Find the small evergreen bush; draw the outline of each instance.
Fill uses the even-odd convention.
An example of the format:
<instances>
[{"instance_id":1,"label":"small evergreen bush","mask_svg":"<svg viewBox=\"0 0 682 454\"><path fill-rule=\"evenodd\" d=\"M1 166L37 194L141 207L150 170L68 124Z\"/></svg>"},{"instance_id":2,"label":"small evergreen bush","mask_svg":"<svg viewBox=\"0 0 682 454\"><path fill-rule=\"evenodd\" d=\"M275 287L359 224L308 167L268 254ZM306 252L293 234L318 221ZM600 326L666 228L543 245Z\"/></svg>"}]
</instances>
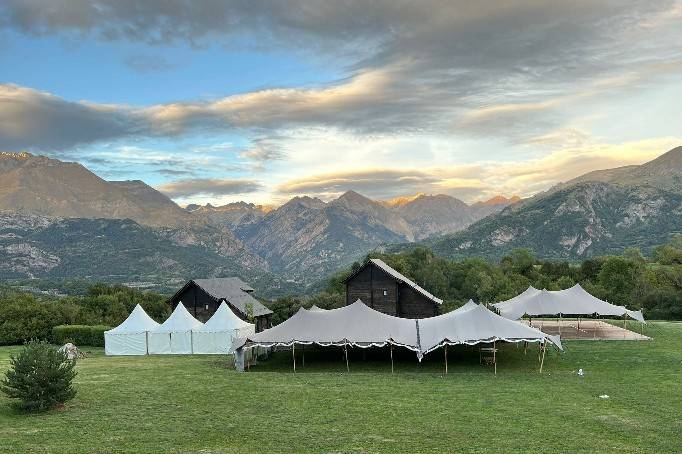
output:
<instances>
[{"instance_id":1,"label":"small evergreen bush","mask_svg":"<svg viewBox=\"0 0 682 454\"><path fill-rule=\"evenodd\" d=\"M110 330L110 327L98 325L93 326L89 325L61 325L55 326L52 330L52 337L55 343L62 345L68 342L72 342L78 347L83 346L104 347L104 331Z\"/></svg>"},{"instance_id":2,"label":"small evergreen bush","mask_svg":"<svg viewBox=\"0 0 682 454\"><path fill-rule=\"evenodd\" d=\"M22 410L35 412L49 410L73 398L76 392L71 383L76 376L75 361L68 359L65 353L43 341L30 341L17 356L10 356L10 369L6 371L5 377L0 384L0 390L10 398L19 399L16 407Z\"/></svg>"}]
</instances>

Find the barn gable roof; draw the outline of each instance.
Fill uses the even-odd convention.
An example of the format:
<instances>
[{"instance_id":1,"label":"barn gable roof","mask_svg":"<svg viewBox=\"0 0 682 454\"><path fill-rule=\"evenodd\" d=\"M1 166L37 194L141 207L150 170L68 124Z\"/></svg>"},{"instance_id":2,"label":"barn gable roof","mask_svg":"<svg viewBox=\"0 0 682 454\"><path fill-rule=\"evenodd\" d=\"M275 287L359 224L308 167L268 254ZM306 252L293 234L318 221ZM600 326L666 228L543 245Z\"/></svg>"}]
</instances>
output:
<instances>
[{"instance_id":1,"label":"barn gable roof","mask_svg":"<svg viewBox=\"0 0 682 454\"><path fill-rule=\"evenodd\" d=\"M254 289L245 283L241 279L234 277L226 278L194 279L190 281L180 290L174 296L171 300L175 301L177 297L189 286L193 284L200 288L217 301L225 300L225 301L246 316L247 310L247 305L251 303L253 310L253 316L257 317L272 314L272 311L267 308L250 294Z\"/></svg>"},{"instance_id":2,"label":"barn gable roof","mask_svg":"<svg viewBox=\"0 0 682 454\"><path fill-rule=\"evenodd\" d=\"M370 262L395 279L409 286L430 300L438 304L442 304L443 300L436 297L408 278L392 268L380 259L371 259L354 273L347 277L344 282L348 281L363 269L364 269Z\"/></svg>"}]
</instances>

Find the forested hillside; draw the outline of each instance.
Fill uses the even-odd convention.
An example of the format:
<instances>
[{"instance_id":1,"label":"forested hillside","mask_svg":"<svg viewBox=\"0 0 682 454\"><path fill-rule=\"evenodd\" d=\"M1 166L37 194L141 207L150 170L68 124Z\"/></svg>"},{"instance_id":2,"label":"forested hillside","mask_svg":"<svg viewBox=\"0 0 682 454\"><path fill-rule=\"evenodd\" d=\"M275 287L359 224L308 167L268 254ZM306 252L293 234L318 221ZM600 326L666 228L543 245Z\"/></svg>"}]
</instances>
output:
<instances>
[{"instance_id":1,"label":"forested hillside","mask_svg":"<svg viewBox=\"0 0 682 454\"><path fill-rule=\"evenodd\" d=\"M372 258L379 258L433 294L444 300L441 312L447 312L463 304L469 299L484 303L493 303L508 299L521 293L531 285L540 289L556 290L569 288L577 282L594 295L613 303L635 309L643 309L645 317L651 319L682 319L682 235L676 235L670 243L655 247L650 258L645 258L638 249L630 248L617 255L595 257L578 263L536 259L527 249L517 249L504 256L498 263L478 258L452 260L440 257L426 247L418 247L404 252L392 254L368 254ZM286 319L303 306L307 307L313 304L326 308L339 307L345 303L343 279L361 266L361 262L355 262L352 266L330 278L321 292L307 298L289 297L279 299L271 305L277 321Z\"/></svg>"}]
</instances>

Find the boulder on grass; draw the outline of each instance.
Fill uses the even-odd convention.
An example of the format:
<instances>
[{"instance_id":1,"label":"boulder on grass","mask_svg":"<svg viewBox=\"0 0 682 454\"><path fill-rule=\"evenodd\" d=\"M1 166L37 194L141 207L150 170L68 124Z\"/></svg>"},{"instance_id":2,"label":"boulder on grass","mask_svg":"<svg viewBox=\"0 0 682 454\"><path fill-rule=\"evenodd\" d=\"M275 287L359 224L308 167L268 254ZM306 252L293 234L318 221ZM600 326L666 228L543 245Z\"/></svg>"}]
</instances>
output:
<instances>
[{"instance_id":1,"label":"boulder on grass","mask_svg":"<svg viewBox=\"0 0 682 454\"><path fill-rule=\"evenodd\" d=\"M67 343L59 349L61 351L65 353L66 353L67 357L71 360L79 358L84 358L85 354L81 351L72 343Z\"/></svg>"}]
</instances>

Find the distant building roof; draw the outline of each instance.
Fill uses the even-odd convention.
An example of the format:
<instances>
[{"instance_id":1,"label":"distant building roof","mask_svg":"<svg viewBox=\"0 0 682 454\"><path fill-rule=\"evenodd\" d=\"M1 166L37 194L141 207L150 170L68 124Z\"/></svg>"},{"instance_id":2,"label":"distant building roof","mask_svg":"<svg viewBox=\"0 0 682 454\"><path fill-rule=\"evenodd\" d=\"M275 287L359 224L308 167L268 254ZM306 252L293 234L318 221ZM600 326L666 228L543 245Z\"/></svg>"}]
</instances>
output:
<instances>
[{"instance_id":1,"label":"distant building roof","mask_svg":"<svg viewBox=\"0 0 682 454\"><path fill-rule=\"evenodd\" d=\"M408 278L392 268L380 259L370 259L368 263L372 263L397 280L411 287L415 290L423 295L427 298L433 301L438 304L442 304L443 300L436 297L418 285ZM346 281L353 277L357 272L346 278Z\"/></svg>"},{"instance_id":2,"label":"distant building roof","mask_svg":"<svg viewBox=\"0 0 682 454\"><path fill-rule=\"evenodd\" d=\"M253 310L253 316L257 317L273 313L250 294L254 289L240 279L235 277L229 277L227 278L194 279L190 281L180 290L174 296L171 300L183 292L187 286L193 283L203 290L217 301L224 300L245 315L247 314L247 305L251 303Z\"/></svg>"}]
</instances>

